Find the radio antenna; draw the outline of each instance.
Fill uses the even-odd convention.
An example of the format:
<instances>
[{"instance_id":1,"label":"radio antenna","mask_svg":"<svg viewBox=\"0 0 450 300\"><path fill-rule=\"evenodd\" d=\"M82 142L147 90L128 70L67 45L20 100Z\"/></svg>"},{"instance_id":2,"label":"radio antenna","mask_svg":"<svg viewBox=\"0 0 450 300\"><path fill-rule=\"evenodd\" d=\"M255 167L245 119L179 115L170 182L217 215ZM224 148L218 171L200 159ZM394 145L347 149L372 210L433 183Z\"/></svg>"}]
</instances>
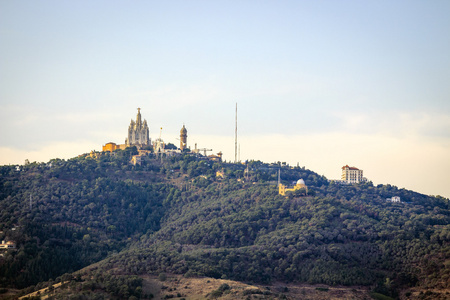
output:
<instances>
[{"instance_id":1,"label":"radio antenna","mask_svg":"<svg viewBox=\"0 0 450 300\"><path fill-rule=\"evenodd\" d=\"M235 120L235 163L237 163L237 103L236 103Z\"/></svg>"}]
</instances>

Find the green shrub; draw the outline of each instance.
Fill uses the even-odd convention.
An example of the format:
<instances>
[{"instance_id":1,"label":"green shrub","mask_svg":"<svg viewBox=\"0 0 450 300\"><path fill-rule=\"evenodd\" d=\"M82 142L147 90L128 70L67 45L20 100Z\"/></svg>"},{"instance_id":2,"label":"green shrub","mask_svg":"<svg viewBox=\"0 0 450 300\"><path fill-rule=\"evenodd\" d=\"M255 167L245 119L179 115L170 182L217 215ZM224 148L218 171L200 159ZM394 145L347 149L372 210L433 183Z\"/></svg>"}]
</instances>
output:
<instances>
[{"instance_id":1,"label":"green shrub","mask_svg":"<svg viewBox=\"0 0 450 300\"><path fill-rule=\"evenodd\" d=\"M394 299L388 296L378 293L373 292L371 294L370 292L370 296L374 299L379 300L394 300Z\"/></svg>"},{"instance_id":2,"label":"green shrub","mask_svg":"<svg viewBox=\"0 0 450 300\"><path fill-rule=\"evenodd\" d=\"M167 275L165 273L161 273L158 275L158 279L161 281L163 281L167 280Z\"/></svg>"}]
</instances>

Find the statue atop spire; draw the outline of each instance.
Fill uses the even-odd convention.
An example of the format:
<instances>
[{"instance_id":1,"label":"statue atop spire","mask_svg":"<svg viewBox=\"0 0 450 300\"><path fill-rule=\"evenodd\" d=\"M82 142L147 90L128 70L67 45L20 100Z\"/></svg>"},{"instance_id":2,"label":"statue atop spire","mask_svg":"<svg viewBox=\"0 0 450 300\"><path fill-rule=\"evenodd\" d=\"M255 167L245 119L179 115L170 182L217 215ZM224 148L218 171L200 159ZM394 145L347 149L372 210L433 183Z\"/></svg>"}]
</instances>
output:
<instances>
[{"instance_id":1,"label":"statue atop spire","mask_svg":"<svg viewBox=\"0 0 450 300\"><path fill-rule=\"evenodd\" d=\"M136 125L137 127L141 127L142 125L141 116L140 109L142 108L137 108L138 112L136 118Z\"/></svg>"}]
</instances>

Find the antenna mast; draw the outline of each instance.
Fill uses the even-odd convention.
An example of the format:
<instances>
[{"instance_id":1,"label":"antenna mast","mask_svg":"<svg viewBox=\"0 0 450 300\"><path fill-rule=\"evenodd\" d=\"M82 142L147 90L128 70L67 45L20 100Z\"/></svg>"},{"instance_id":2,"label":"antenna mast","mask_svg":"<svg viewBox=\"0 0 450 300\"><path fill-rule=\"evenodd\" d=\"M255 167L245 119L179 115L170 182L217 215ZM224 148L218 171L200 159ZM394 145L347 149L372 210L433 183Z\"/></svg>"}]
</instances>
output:
<instances>
[{"instance_id":1,"label":"antenna mast","mask_svg":"<svg viewBox=\"0 0 450 300\"><path fill-rule=\"evenodd\" d=\"M235 120L235 163L237 163L237 102L236 105Z\"/></svg>"},{"instance_id":2,"label":"antenna mast","mask_svg":"<svg viewBox=\"0 0 450 300\"><path fill-rule=\"evenodd\" d=\"M245 172L246 176L246 180L248 183L249 179L249 176L248 178L249 174L249 165L247 162L247 167Z\"/></svg>"}]
</instances>

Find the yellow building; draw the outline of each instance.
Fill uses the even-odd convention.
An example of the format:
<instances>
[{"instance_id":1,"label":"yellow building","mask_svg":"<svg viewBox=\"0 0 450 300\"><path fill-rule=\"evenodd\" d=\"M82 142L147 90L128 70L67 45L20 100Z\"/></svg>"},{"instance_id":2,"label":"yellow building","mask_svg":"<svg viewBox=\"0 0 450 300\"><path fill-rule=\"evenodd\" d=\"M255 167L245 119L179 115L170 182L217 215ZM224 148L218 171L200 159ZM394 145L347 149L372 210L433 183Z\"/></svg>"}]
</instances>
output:
<instances>
[{"instance_id":1,"label":"yellow building","mask_svg":"<svg viewBox=\"0 0 450 300\"><path fill-rule=\"evenodd\" d=\"M213 161L221 162L222 160L222 156L223 156L222 152L218 152L220 153L217 153L217 155L209 155L208 158L209 159Z\"/></svg>"},{"instance_id":2,"label":"yellow building","mask_svg":"<svg viewBox=\"0 0 450 300\"><path fill-rule=\"evenodd\" d=\"M106 144L102 147L102 150L103 152L108 151L112 152L118 149L120 149L118 145L112 142L110 142Z\"/></svg>"},{"instance_id":3,"label":"yellow building","mask_svg":"<svg viewBox=\"0 0 450 300\"><path fill-rule=\"evenodd\" d=\"M110 142L106 144L102 147L102 152L106 152L107 151L112 152L119 149L122 150L124 150L127 146L126 144L122 144L118 145L112 142Z\"/></svg>"},{"instance_id":4,"label":"yellow building","mask_svg":"<svg viewBox=\"0 0 450 300\"><path fill-rule=\"evenodd\" d=\"M280 183L278 184L279 190L279 194L284 196L286 193L287 192L294 192L301 189L305 189L306 194L308 193L308 189L303 179L299 179L295 185L291 188L289 188L286 186Z\"/></svg>"}]
</instances>

